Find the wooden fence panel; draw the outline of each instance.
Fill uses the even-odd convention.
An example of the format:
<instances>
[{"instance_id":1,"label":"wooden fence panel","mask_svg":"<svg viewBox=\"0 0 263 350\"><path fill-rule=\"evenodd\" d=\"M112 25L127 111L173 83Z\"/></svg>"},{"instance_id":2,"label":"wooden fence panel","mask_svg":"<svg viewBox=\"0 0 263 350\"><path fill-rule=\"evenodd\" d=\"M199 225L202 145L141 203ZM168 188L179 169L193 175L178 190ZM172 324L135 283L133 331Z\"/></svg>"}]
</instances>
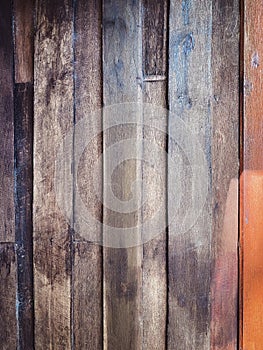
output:
<instances>
[{"instance_id":1,"label":"wooden fence panel","mask_svg":"<svg viewBox=\"0 0 263 350\"><path fill-rule=\"evenodd\" d=\"M260 1L244 0L244 10L238 0L222 1L160 0L54 0L0 1L0 80L2 92L0 111L2 156L0 160L1 185L0 206L0 349L88 349L123 350L152 349L237 350L238 346L259 349L261 342L261 251L262 163L261 70L262 40L259 36L262 13ZM240 291L240 341L238 337L238 195L239 157L242 165L240 216L242 255L240 259L240 271L244 276ZM244 101L239 102L241 76L244 51ZM239 125L243 102L244 109L243 141ZM159 232L146 223L156 216ZM156 215L159 208L164 208L161 218ZM244 25L244 43L240 42ZM242 9L245 18L239 17Z\"/></svg>"}]
</instances>

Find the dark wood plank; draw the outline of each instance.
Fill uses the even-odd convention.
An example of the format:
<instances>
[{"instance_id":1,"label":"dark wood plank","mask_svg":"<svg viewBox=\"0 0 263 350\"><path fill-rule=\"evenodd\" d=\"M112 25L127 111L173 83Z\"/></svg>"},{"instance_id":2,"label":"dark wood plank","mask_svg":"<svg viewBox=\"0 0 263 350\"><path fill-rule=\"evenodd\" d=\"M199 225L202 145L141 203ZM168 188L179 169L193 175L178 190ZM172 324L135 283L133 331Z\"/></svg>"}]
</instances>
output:
<instances>
[{"instance_id":1,"label":"dark wood plank","mask_svg":"<svg viewBox=\"0 0 263 350\"><path fill-rule=\"evenodd\" d=\"M128 248L118 248L108 247L112 245L111 227L123 228L123 235L126 228L131 228L130 236L134 242L140 243L140 231L138 227L140 220L140 211L125 213L119 213L104 205L103 212L103 221L104 225L103 236L104 251L103 255L104 259L104 348L110 350L140 349L142 345L142 331L141 310L142 276L141 266L142 260L142 246L135 246ZM141 32L141 4L139 0L124 2L120 0L116 1L106 0L103 3L103 106L125 102L137 102L141 100L142 67L141 44L142 39ZM136 159L129 159L117 167L113 178L111 178L110 165L117 155L108 148L115 143L119 144L122 157L125 158L130 150L121 147L120 141L129 138L135 138L134 147L135 153L139 145L136 140L141 140L138 128L133 125L123 125L110 128L104 132L104 204L108 201L110 194L107 184L111 186L115 192L115 196L124 202L130 199L131 187L134 180L141 178L140 167ZM107 128L107 121L113 117L110 112L104 111L103 116L104 127ZM136 184L133 196L140 196L140 190ZM125 247L127 243L126 238L120 238L120 246ZM136 122L142 118L140 111L136 115Z\"/></svg>"},{"instance_id":2,"label":"dark wood plank","mask_svg":"<svg viewBox=\"0 0 263 350\"><path fill-rule=\"evenodd\" d=\"M18 83L25 83L33 81L33 46L34 24L34 0L27 0L23 1L19 0L14 0L14 21L15 57L15 81Z\"/></svg>"},{"instance_id":3,"label":"dark wood plank","mask_svg":"<svg viewBox=\"0 0 263 350\"><path fill-rule=\"evenodd\" d=\"M6 350L11 350L17 348L17 335L16 312L16 266L15 249L14 244L10 243L0 243L0 277L1 281L0 286L0 327L1 325L0 335L1 349Z\"/></svg>"},{"instance_id":4,"label":"dark wood plank","mask_svg":"<svg viewBox=\"0 0 263 350\"><path fill-rule=\"evenodd\" d=\"M166 62L167 58L166 53L166 45L167 39L166 35L167 29L167 1L162 1L142 0L143 8L143 70L144 76L157 76L155 75L165 76L166 72Z\"/></svg>"},{"instance_id":5,"label":"dark wood plank","mask_svg":"<svg viewBox=\"0 0 263 350\"><path fill-rule=\"evenodd\" d=\"M0 142L0 147L2 155L0 161L1 184L0 189L0 210L1 214L0 221L0 242L14 242L15 237L14 226L14 178L13 174L14 164L14 152L13 148L14 142L14 126L13 103L13 47L12 24L12 3L3 0L0 4L0 59L0 67L1 65L0 76L1 94L2 96L0 106L0 124L2 128Z\"/></svg>"},{"instance_id":6,"label":"dark wood plank","mask_svg":"<svg viewBox=\"0 0 263 350\"><path fill-rule=\"evenodd\" d=\"M34 246L34 287L35 309L35 347L43 349L71 349L71 229L64 210L60 208L58 203L65 205L70 214L72 211L72 196L69 177L71 166L73 149L68 155L62 152L62 159L57 159L59 145L66 151L66 147L62 139L66 134L72 132L73 122L73 11L72 2L67 0L49 1L39 0L36 5L36 26L34 63L35 67L34 130L34 201L33 212ZM64 176L60 179L59 188L55 188L56 165L58 161L66 168Z\"/></svg>"},{"instance_id":7,"label":"dark wood plank","mask_svg":"<svg viewBox=\"0 0 263 350\"><path fill-rule=\"evenodd\" d=\"M211 243L212 232L211 209L211 179L210 175L211 163L211 116L210 107L211 85L211 39L212 1L195 2L174 0L170 2L169 27L169 108L173 114L169 118L169 132L168 191L168 206L169 240L168 244L169 282L168 339L168 349L184 350L189 349L209 349L210 343L209 317L210 305ZM170 158L175 160L177 166L175 175ZM173 198L171 193L175 187L180 193ZM205 205L199 199L206 195ZM179 124L179 116L186 124ZM181 193L181 198L178 203L178 199Z\"/></svg>"},{"instance_id":8,"label":"dark wood plank","mask_svg":"<svg viewBox=\"0 0 263 350\"><path fill-rule=\"evenodd\" d=\"M14 95L15 101L15 172L16 192L15 196L16 202L16 243L17 265L17 306L18 326L19 346L23 349L33 349L34 334L33 299L33 258L32 215L33 185L33 127L33 87L31 83L21 83L15 85L15 91Z\"/></svg>"},{"instance_id":9,"label":"dark wood plank","mask_svg":"<svg viewBox=\"0 0 263 350\"><path fill-rule=\"evenodd\" d=\"M91 146L84 150L78 167L75 171L75 180L78 184L87 209L98 221L102 222L101 193L97 199L93 186L93 165L97 163L102 150L102 139L101 134L102 114L94 112L102 107L102 75L101 71L102 59L101 46L102 48L101 5L97 0L87 1L77 0L75 11L75 120L77 124L84 118L87 122L88 127L95 137ZM102 250L100 246L92 241L92 237L96 242L96 237L101 238L101 228L93 226L83 228L75 226L74 262L73 271L73 308L74 322L73 320L74 343L74 349L102 349ZM76 128L75 135L76 142L83 137L84 130ZM99 190L102 190L102 171L96 180ZM78 203L74 206L75 220L77 220L78 210Z\"/></svg>"},{"instance_id":10,"label":"dark wood plank","mask_svg":"<svg viewBox=\"0 0 263 350\"><path fill-rule=\"evenodd\" d=\"M15 116L14 131L15 151L15 180L16 184L15 201L16 205L15 214L16 236L17 272L17 306L18 328L18 340L20 349L34 349L34 321L33 298L33 241L32 212L33 190L33 87L32 83L33 79L33 37L34 29L33 25L34 7L34 0L21 1L17 0L13 3L14 19L14 33L15 45L14 49L15 69L15 87L14 98L15 106L14 110Z\"/></svg>"},{"instance_id":11,"label":"dark wood plank","mask_svg":"<svg viewBox=\"0 0 263 350\"><path fill-rule=\"evenodd\" d=\"M238 151L239 137L239 34L240 25L239 1L215 1L213 5L212 62L213 95L212 102L212 126L213 130L212 149L212 167L213 199L212 205L213 211L213 232L212 249L214 262L213 267L211 291L211 349L237 349L238 311L237 307L238 273L238 252L237 248L238 238L238 193L239 159Z\"/></svg>"},{"instance_id":12,"label":"dark wood plank","mask_svg":"<svg viewBox=\"0 0 263 350\"><path fill-rule=\"evenodd\" d=\"M263 161L262 142L263 133L262 102L262 94L263 88L261 76L261 68L263 51L262 32L263 9L261 1L253 1L245 0L244 5L244 79L243 104L243 128L242 169L241 186L240 190L241 198L241 205L240 220L241 218L242 269L241 302L243 308L241 316L241 345L243 348L260 349L263 339L261 330L263 325L262 309L262 301L263 295L261 286L263 266L262 261L263 257L262 252L262 223L263 179Z\"/></svg>"}]
</instances>

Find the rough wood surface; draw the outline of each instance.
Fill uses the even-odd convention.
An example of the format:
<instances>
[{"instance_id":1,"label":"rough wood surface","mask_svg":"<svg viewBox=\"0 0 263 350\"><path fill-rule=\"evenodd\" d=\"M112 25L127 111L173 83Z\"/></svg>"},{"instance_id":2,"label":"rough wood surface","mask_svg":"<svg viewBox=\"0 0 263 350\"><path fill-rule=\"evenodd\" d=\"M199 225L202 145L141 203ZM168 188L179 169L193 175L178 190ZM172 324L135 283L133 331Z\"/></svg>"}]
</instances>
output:
<instances>
[{"instance_id":1,"label":"rough wood surface","mask_svg":"<svg viewBox=\"0 0 263 350\"><path fill-rule=\"evenodd\" d=\"M189 349L209 349L210 343L209 315L210 307L211 244L212 229L211 212L211 180L210 176L211 162L211 113L210 109L211 83L211 39L212 1L193 2L172 0L170 4L169 23L169 84L168 88L169 108L174 114L169 119L169 133L173 130L182 144L174 144L171 139L169 143L170 157L174 157L178 163L178 175L171 184L174 175L170 167L170 161L168 161L168 207L169 235L168 252L169 272L168 276L169 286L168 337L168 349L184 350ZM207 165L208 184L201 184L198 190L193 182L192 171L201 163L204 155ZM173 122L179 117L184 120L192 134L184 135L179 134L188 130L172 129ZM170 189L179 188L182 194L178 211L176 211L176 205L170 198ZM194 204L194 210L190 218L196 218L191 227L183 229L185 221L184 217ZM200 205L194 199L197 193L201 195L206 192L208 186L208 193L203 210L199 213ZM202 152L198 152L198 147L188 151L189 160L183 152L192 145L194 135L198 139ZM174 222L170 223L171 216L176 214ZM180 217L180 224L174 224ZM198 170L199 178L201 174Z\"/></svg>"},{"instance_id":2,"label":"rough wood surface","mask_svg":"<svg viewBox=\"0 0 263 350\"><path fill-rule=\"evenodd\" d=\"M16 53L15 56L15 81L18 83L25 83L33 81L33 43L34 27L33 29L34 21L33 17L34 13L34 0L27 0L23 1L19 0L14 0L14 5L13 3L14 10L15 48Z\"/></svg>"},{"instance_id":3,"label":"rough wood surface","mask_svg":"<svg viewBox=\"0 0 263 350\"><path fill-rule=\"evenodd\" d=\"M14 164L14 152L13 148L14 142L14 127L13 104L13 55L12 20L12 3L4 0L0 2L0 57L0 79L1 91L0 114L1 133L0 142L1 155L0 164L1 181L0 190L0 242L14 242L15 237L14 226L14 178L13 174Z\"/></svg>"},{"instance_id":4,"label":"rough wood surface","mask_svg":"<svg viewBox=\"0 0 263 350\"><path fill-rule=\"evenodd\" d=\"M143 348L150 349L162 350L166 349L166 328L167 306L167 266L166 262L167 246L167 238L165 226L158 236L145 243L143 247L143 284L142 288L143 322ZM166 134L159 131L145 125L143 133L143 140L145 143L150 142L157 145L165 151L158 157L153 158L154 169L145 162L143 164L143 193L147 193L147 203L143 209L142 218L143 222L148 221L157 211L161 202L166 207L166 169ZM144 82L143 95L144 102L153 104L159 106L166 107L166 81ZM143 159L151 159L151 150L144 146L143 155ZM167 124L167 119L159 120L165 131ZM144 113L144 122L147 123L152 116ZM143 231L141 235L149 235L152 233ZM163 221L167 220L165 211Z\"/></svg>"},{"instance_id":5,"label":"rough wood surface","mask_svg":"<svg viewBox=\"0 0 263 350\"><path fill-rule=\"evenodd\" d=\"M212 106L212 181L213 187L212 191L213 197L212 207L213 213L213 236L212 245L213 259L211 263L213 268L211 286L211 349L230 349L235 350L237 346L237 327L238 313L237 306L238 270L238 187L239 165L238 145L239 139L239 33L240 26L239 17L239 0L213 2L212 62L212 77L213 81Z\"/></svg>"},{"instance_id":6,"label":"rough wood surface","mask_svg":"<svg viewBox=\"0 0 263 350\"><path fill-rule=\"evenodd\" d=\"M10 243L0 243L0 281L1 279L0 288L0 327L0 339L1 349L6 350L12 350L17 348L17 342L16 307L16 290L15 286L16 282L16 266L15 249L14 244Z\"/></svg>"},{"instance_id":7,"label":"rough wood surface","mask_svg":"<svg viewBox=\"0 0 263 350\"><path fill-rule=\"evenodd\" d=\"M166 62L167 58L166 53L166 45L167 39L166 35L167 29L167 11L168 9L166 0L162 1L153 0L142 0L143 9L142 7L143 15L143 72L145 76L153 75L153 76L166 74Z\"/></svg>"},{"instance_id":8,"label":"rough wood surface","mask_svg":"<svg viewBox=\"0 0 263 350\"><path fill-rule=\"evenodd\" d=\"M242 253L241 258L243 259L242 272L243 278L241 291L243 307L241 321L241 346L245 349L260 349L262 346L262 328L263 324L262 311L262 300L263 296L261 287L262 283L262 224L262 208L263 194L262 190L263 186L263 162L262 141L263 137L262 98L262 91L263 87L261 78L263 50L262 31L263 9L261 1L254 1L246 0L244 3L244 58L243 127L242 169L243 173L241 179L241 235Z\"/></svg>"},{"instance_id":9,"label":"rough wood surface","mask_svg":"<svg viewBox=\"0 0 263 350\"><path fill-rule=\"evenodd\" d=\"M167 246L167 237L164 224L162 233L160 231L158 236L143 245L143 283L142 290L143 320L143 348L161 350L166 348L166 329L167 307L167 266L166 262ZM144 80L143 89L143 102L148 103L165 108L167 104L167 86L166 47L167 5L167 1L162 2L156 1L143 1L143 39L142 43L143 49ZM151 167L145 160L142 165L143 193L147 194L147 204L143 207L142 218L143 222L147 221L156 213L161 203L166 207L167 164L166 153L166 134L148 126L144 126L143 135L143 140L146 144L143 148L143 158L144 160L153 158L151 148L147 147L148 141L159 146L164 151L157 159L156 154L152 161L155 167ZM167 129L167 115L163 114L158 120L164 131ZM150 119L154 116L143 113L143 120L145 124L150 124ZM144 232L143 230L142 235L148 235L152 232ZM164 77L163 81L158 80L159 75ZM166 224L166 214L165 211L163 220ZM149 76L153 79L149 82Z\"/></svg>"},{"instance_id":10,"label":"rough wood surface","mask_svg":"<svg viewBox=\"0 0 263 350\"><path fill-rule=\"evenodd\" d=\"M14 48L15 72L14 106L15 120L14 124L15 158L15 186L16 190L15 195L15 210L17 269L17 300L18 336L19 347L22 349L34 349L34 322L33 299L33 241L32 212L33 190L33 83L33 36L34 30L33 25L34 5L34 1L30 0L26 1L20 1L16 0L13 5L14 23L14 34L15 44Z\"/></svg>"},{"instance_id":11,"label":"rough wood surface","mask_svg":"<svg viewBox=\"0 0 263 350\"><path fill-rule=\"evenodd\" d=\"M70 198L67 176L61 180L59 188L55 192L55 164L58 148L62 144L62 138L71 130L73 123L73 51L72 47L73 29L73 13L72 2L67 0L49 1L39 0L36 5L35 65L34 132L34 199L33 214L34 236L34 287L35 309L35 347L47 349L71 349L71 341L71 230L64 213L60 209L57 203L57 199ZM72 203L66 203L70 211ZM70 160L65 167L71 167Z\"/></svg>"},{"instance_id":12,"label":"rough wood surface","mask_svg":"<svg viewBox=\"0 0 263 350\"><path fill-rule=\"evenodd\" d=\"M93 186L93 164L97 163L102 150L101 124L102 122L101 113L93 113L102 107L101 46L102 35L101 22L101 4L97 1L84 1L80 0L76 2L75 15L75 117L76 124L83 118L87 119L88 126L94 135L92 146L87 148L82 155L78 169L75 169L75 180L78 184L87 209L95 217L101 222L102 218L101 198L97 198ZM75 227L75 234L73 276L73 316L74 348L79 350L86 349L101 349L102 345L102 250L100 246L87 240L101 236L101 228L89 227L90 232L83 232ZM96 180L99 189L102 190L102 171ZM76 131L75 135L76 141L84 136ZM78 207L74 205L76 217Z\"/></svg>"},{"instance_id":13,"label":"rough wood surface","mask_svg":"<svg viewBox=\"0 0 263 350\"><path fill-rule=\"evenodd\" d=\"M17 275L17 308L18 326L19 346L23 349L33 349L34 334L33 297L33 254L32 221L33 178L32 175L33 170L32 166L33 136L33 87L31 83L21 83L15 85L15 91L14 95L15 101L15 172L16 192L15 196L16 202L16 217L15 221L16 225L16 243L17 265L18 274Z\"/></svg>"},{"instance_id":14,"label":"rough wood surface","mask_svg":"<svg viewBox=\"0 0 263 350\"><path fill-rule=\"evenodd\" d=\"M141 5L139 0L124 2L120 0L116 1L105 0L103 4L103 106L125 102L138 102L141 98L142 69L141 54ZM142 274L141 270L142 256L142 246L128 248L104 248L104 348L108 350L124 350L141 349L142 343L141 296ZM132 182L141 178L137 161L132 159L122 163L116 170L113 179L109 170L112 161L116 155L109 151L109 146L124 139L131 138L140 139L138 127L125 125L114 127L104 132L104 203L110 193L105 189L108 182L114 188L116 183L115 195L124 202L130 199ZM104 225L103 242L107 244L111 242L109 226L124 228L133 227L132 237L140 243L140 232L137 226L140 222L140 211L138 210L134 213L122 214L108 208L104 205L103 221ZM107 126L107 119L111 117L106 111L103 115L103 123ZM134 197L140 195L140 190L136 185L133 193ZM124 147L121 151L124 158L128 151ZM137 122L141 117L140 112L137 112ZM134 149L139 146L135 140ZM124 246L127 241L123 240Z\"/></svg>"}]
</instances>

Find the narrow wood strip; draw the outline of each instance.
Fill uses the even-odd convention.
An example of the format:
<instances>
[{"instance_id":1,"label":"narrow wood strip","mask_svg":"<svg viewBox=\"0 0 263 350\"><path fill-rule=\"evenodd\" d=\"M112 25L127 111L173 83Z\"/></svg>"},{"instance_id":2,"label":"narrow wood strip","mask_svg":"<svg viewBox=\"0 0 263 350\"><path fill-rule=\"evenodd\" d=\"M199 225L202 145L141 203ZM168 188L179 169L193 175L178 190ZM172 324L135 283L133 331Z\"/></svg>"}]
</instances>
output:
<instances>
[{"instance_id":1,"label":"narrow wood strip","mask_svg":"<svg viewBox=\"0 0 263 350\"><path fill-rule=\"evenodd\" d=\"M122 0L113 1L109 0L104 0L103 6L103 106L125 102L137 102L141 100L142 65L141 46L142 39L141 32L141 4L139 0L123 2ZM104 265L104 350L133 350L142 348L142 322L141 318L142 284L142 250L141 245L129 248L119 248L105 247L103 255ZM119 144L120 155L124 160L130 149L121 146L121 140L133 138L133 151L139 149L141 140L139 128L135 125L119 125L104 131L104 202L109 204L103 208L104 213L103 218L104 227L103 236L103 243L108 246L112 244L111 227L123 229L122 235L126 234L125 229L131 227L131 238L139 243L141 239L139 227L140 221L140 210L127 214L114 211L109 201L110 191L107 186L110 185L114 192L115 196L125 203L130 199L133 181L141 178L140 165L136 160L139 153L134 158L123 162L115 169L113 178L109 170L113 161L118 157L118 153L111 152L109 147L114 144ZM109 118L116 117L106 110L103 114L103 123L106 128ZM136 185L133 189L133 196L140 197L140 188ZM141 112L137 109L135 123L142 118ZM120 238L120 246L126 246L126 238Z\"/></svg>"},{"instance_id":2,"label":"narrow wood strip","mask_svg":"<svg viewBox=\"0 0 263 350\"><path fill-rule=\"evenodd\" d=\"M36 4L36 26L34 63L35 67L35 91L34 108L35 112L34 125L34 199L33 214L34 236L34 287L35 309L35 347L41 349L71 349L71 232L65 211L66 209L69 221L72 217L72 199L70 169L71 169L73 149L62 140L67 134L72 135L73 119L73 51L72 46L73 30L73 11L72 2L65 0L49 1L39 0ZM55 189L57 164L65 168ZM59 146L62 147L61 158L57 159ZM65 206L60 207L58 203Z\"/></svg>"},{"instance_id":3,"label":"narrow wood strip","mask_svg":"<svg viewBox=\"0 0 263 350\"><path fill-rule=\"evenodd\" d=\"M93 134L92 144L83 149L78 169L75 169L75 181L78 185L81 197L85 202L85 207L88 212L99 221L102 222L102 214L101 193L96 196L93 183L94 167L99 161L102 150L102 138L101 134L102 114L95 112L102 107L102 75L101 71L102 59L102 52L101 3L95 0L87 1L77 0L75 7L75 107L75 116L76 126L82 120L86 120L88 128ZM102 251L100 246L94 243L102 236L101 228L94 225L87 227L78 227L75 223L73 278L73 317L74 349L89 349L100 350L102 346ZM76 142L86 137L85 131L81 128L75 127L75 138ZM102 164L99 164L101 171L96 178L98 190L102 192ZM74 210L75 222L78 215L78 203L74 203Z\"/></svg>"},{"instance_id":4,"label":"narrow wood strip","mask_svg":"<svg viewBox=\"0 0 263 350\"><path fill-rule=\"evenodd\" d=\"M24 84L15 84L15 87L15 165L16 197L16 242L17 264L17 306L18 326L19 346L23 349L33 349L34 345L34 333L33 300L33 253L32 220L33 179L33 153L33 87L31 83Z\"/></svg>"},{"instance_id":5,"label":"narrow wood strip","mask_svg":"<svg viewBox=\"0 0 263 350\"><path fill-rule=\"evenodd\" d=\"M210 110L211 82L211 38L212 4L210 0L200 2L171 0L170 4L169 25L169 108L173 114L169 119L169 132L176 140L169 139L169 158L175 159L177 166L175 175L172 165L172 161L168 160L168 206L169 240L168 246L169 278L168 349L181 350L189 349L199 350L209 349L210 343L209 315L210 310L211 240L212 235L211 204L211 179L209 170L211 166L211 114ZM179 123L179 116L186 124L180 128L173 127L174 123ZM193 171L195 171L199 167L197 178L198 182L193 184ZM170 198L175 187L179 192L175 198ZM202 204L198 200L206 193L206 202ZM198 138L198 143L195 147L193 142L194 138ZM192 213L186 220L186 216L193 207ZM200 197L194 199L198 192ZM205 180L208 175L208 184Z\"/></svg>"},{"instance_id":6,"label":"narrow wood strip","mask_svg":"<svg viewBox=\"0 0 263 350\"><path fill-rule=\"evenodd\" d=\"M237 346L238 311L237 307L238 273L238 193L239 159L238 151L239 137L239 33L240 26L239 0L234 0L226 2L218 1L213 2L212 65L213 93L212 102L212 126L213 130L212 149L212 169L213 197L212 201L213 217L213 232L212 251L214 259L211 286L211 349L230 349L235 350Z\"/></svg>"},{"instance_id":7,"label":"narrow wood strip","mask_svg":"<svg viewBox=\"0 0 263 350\"><path fill-rule=\"evenodd\" d=\"M7 350L16 349L18 345L17 342L17 334L16 311L16 287L15 289L16 281L16 266L15 249L14 244L10 243L0 243L0 277L1 281L0 286L0 329L0 341L2 350Z\"/></svg>"},{"instance_id":8,"label":"narrow wood strip","mask_svg":"<svg viewBox=\"0 0 263 350\"><path fill-rule=\"evenodd\" d=\"M142 234L153 238L145 243L143 247L143 295L142 299L143 309L143 348L150 349L162 350L166 349L166 328L167 306L167 269L166 256L167 252L166 215L164 211L162 220L164 224L158 236L152 237L148 229L143 230ZM146 222L153 217L162 205L166 207L167 200L166 191L167 179L166 174L167 168L166 147L167 137L166 133L149 126L153 115L144 112L144 124L143 141L145 145L143 152L143 192L147 197L147 201L144 207L142 215L142 221ZM165 108L167 99L166 88L166 81L153 82L145 83L143 89L143 98L144 102ZM167 120L165 112L158 120L160 128L165 131L167 127ZM153 152L149 144L155 144L163 153L153 156ZM153 167L147 161L152 160Z\"/></svg>"},{"instance_id":9,"label":"narrow wood strip","mask_svg":"<svg viewBox=\"0 0 263 350\"><path fill-rule=\"evenodd\" d=\"M33 81L33 47L34 39L33 41L34 30L33 25L34 27L34 0L14 0L14 21L15 25L14 27L15 33L14 37L15 41L15 79L16 83L25 83Z\"/></svg>"},{"instance_id":10,"label":"narrow wood strip","mask_svg":"<svg viewBox=\"0 0 263 350\"><path fill-rule=\"evenodd\" d=\"M1 49L0 54L0 83L2 92L1 93L2 96L0 104L0 120L1 130L0 147L1 151L0 168L1 179L0 194L0 242L14 242L15 237L14 224L14 219L15 215L14 210L14 177L13 173L14 165L14 126L13 103L13 47L12 24L12 3L7 1L1 1L0 6L0 45Z\"/></svg>"},{"instance_id":11,"label":"narrow wood strip","mask_svg":"<svg viewBox=\"0 0 263 350\"><path fill-rule=\"evenodd\" d=\"M244 59L243 128L243 162L242 167L243 173L241 179L241 234L243 267L242 284L243 290L241 290L243 306L241 321L241 332L242 340L241 347L251 349L261 349L263 340L262 335L263 318L262 300L263 296L262 289L262 271L263 267L262 242L262 223L263 181L263 160L262 143L263 129L262 125L263 121L262 114L262 93L263 89L261 73L261 68L263 53L262 24L263 16L263 9L261 1L256 1L244 0Z\"/></svg>"}]
</instances>

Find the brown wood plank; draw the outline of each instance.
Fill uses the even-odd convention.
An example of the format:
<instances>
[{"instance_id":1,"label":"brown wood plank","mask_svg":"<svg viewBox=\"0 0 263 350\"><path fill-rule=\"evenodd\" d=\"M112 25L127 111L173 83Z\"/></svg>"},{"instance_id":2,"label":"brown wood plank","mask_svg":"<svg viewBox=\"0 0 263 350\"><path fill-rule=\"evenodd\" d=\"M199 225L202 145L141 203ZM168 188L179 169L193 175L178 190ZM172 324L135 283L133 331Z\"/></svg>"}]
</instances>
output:
<instances>
[{"instance_id":1,"label":"brown wood plank","mask_svg":"<svg viewBox=\"0 0 263 350\"><path fill-rule=\"evenodd\" d=\"M27 0L23 1L19 0L14 0L14 25L15 33L14 37L15 41L15 81L18 83L25 83L33 81L33 46L34 24L34 0Z\"/></svg>"},{"instance_id":2,"label":"brown wood plank","mask_svg":"<svg viewBox=\"0 0 263 350\"><path fill-rule=\"evenodd\" d=\"M213 236L212 245L214 262L213 266L211 292L211 349L237 349L238 311L237 307L238 273L238 252L237 248L238 238L238 193L239 159L238 151L239 137L239 34L240 25L239 0L232 1L215 1L213 5L212 62L213 95L212 104L212 125L213 131L212 148L213 218Z\"/></svg>"},{"instance_id":3,"label":"brown wood plank","mask_svg":"<svg viewBox=\"0 0 263 350\"><path fill-rule=\"evenodd\" d=\"M10 243L0 243L0 277L1 281L0 286L0 329L0 339L1 349L6 350L11 350L17 348L17 335L16 312L16 266L15 249L14 244Z\"/></svg>"},{"instance_id":4,"label":"brown wood plank","mask_svg":"<svg viewBox=\"0 0 263 350\"><path fill-rule=\"evenodd\" d=\"M143 8L143 70L144 76L154 75L161 75L161 76L166 74L166 62L167 58L166 53L166 45L167 39L166 35L167 29L167 1L162 1L142 0Z\"/></svg>"},{"instance_id":5,"label":"brown wood plank","mask_svg":"<svg viewBox=\"0 0 263 350\"><path fill-rule=\"evenodd\" d=\"M12 24L12 6L11 2L1 1L0 6L0 61L1 70L0 71L0 83L2 92L1 93L2 96L0 106L0 124L2 129L1 133L0 144L1 153L0 166L1 181L0 190L0 242L14 242L15 237L14 226L14 177L13 173L14 165L14 126L13 103L13 47Z\"/></svg>"},{"instance_id":6,"label":"brown wood plank","mask_svg":"<svg viewBox=\"0 0 263 350\"><path fill-rule=\"evenodd\" d=\"M33 175L32 159L33 145L33 87L31 83L21 83L15 85L15 156L16 206L16 241L17 269L18 273L17 278L17 306L19 346L23 349L29 349L33 348L34 334L33 325L34 321L33 312L33 254L32 223Z\"/></svg>"},{"instance_id":7,"label":"brown wood plank","mask_svg":"<svg viewBox=\"0 0 263 350\"><path fill-rule=\"evenodd\" d=\"M36 27L34 64L35 68L34 129L34 194L33 217L34 241L34 287L35 309L35 347L43 349L71 349L71 230L64 211L59 207L58 203L65 203L68 212L72 212L72 196L70 184L68 177L69 170L60 181L59 186L55 192L55 162L60 161L67 170L71 168L71 152L68 159L56 159L59 146L66 147L62 139L66 134L72 131L73 121L73 47L72 43L73 33L73 11L72 2L67 0L49 1L39 0L36 5Z\"/></svg>"},{"instance_id":8,"label":"brown wood plank","mask_svg":"<svg viewBox=\"0 0 263 350\"><path fill-rule=\"evenodd\" d=\"M164 224L162 233L160 231L158 236L145 243L143 247L143 285L142 289L143 321L143 348L161 350L166 348L166 328L167 306L167 268L166 264L167 244L167 237ZM166 46L167 38L166 34L167 18L167 1L162 2L156 1L143 1L143 61L144 69L143 102L166 108L167 102L167 74L166 63L167 57ZM159 146L163 151L162 155L156 156L152 160L156 167L152 168L145 160L142 165L143 177L143 193L147 194L147 201L142 213L142 221L145 222L155 214L161 203L165 208L167 203L166 192L167 169L166 158L166 136L167 122L166 113L159 118L160 127L165 131L163 133L155 129L145 125L143 132L143 142L147 143L143 149L143 159L146 160L153 157L151 148L147 147L148 141ZM143 118L144 123L150 125L150 118L153 118L152 114L144 113ZM151 235L148 229L142 230L142 235ZM166 213L164 212L163 222L166 223ZM159 75L163 77L163 80L158 80Z\"/></svg>"},{"instance_id":9,"label":"brown wood plank","mask_svg":"<svg viewBox=\"0 0 263 350\"><path fill-rule=\"evenodd\" d=\"M97 162L102 149L102 139L101 134L102 114L93 112L102 107L102 86L101 67L102 63L101 42L102 38L101 19L101 3L95 0L91 1L77 0L75 11L75 120L77 124L84 118L87 122L88 128L93 131L94 137L98 134L91 147L87 148L83 153L78 167L75 171L75 179L78 184L87 209L91 213L102 223L102 217L101 199L96 197L93 186L93 164ZM102 250L100 246L90 241L101 236L101 228L90 226L88 233L81 226L79 231L75 224L74 264L73 269L73 294L74 304L73 315L74 349L102 349ZM83 130L76 128L75 139L83 139ZM102 190L102 172L96 180L98 188ZM78 213L78 207L76 203L75 207L75 220Z\"/></svg>"},{"instance_id":10,"label":"brown wood plank","mask_svg":"<svg viewBox=\"0 0 263 350\"><path fill-rule=\"evenodd\" d=\"M169 132L170 136L169 147L168 176L168 214L169 230L168 255L169 271L168 275L169 287L168 334L168 349L184 350L189 349L199 350L209 349L210 345L209 315L210 311L210 300L211 248L212 225L211 216L211 179L209 170L211 166L211 116L210 107L211 85L211 37L212 1L195 2L174 0L170 2L169 27L169 84L168 88L169 108L173 114L169 118ZM177 166L176 175L171 167L173 161L169 159L175 159ZM171 197L174 187L180 192L175 198ZM204 206L199 200L206 193L206 201ZM186 122L179 127L179 118ZM177 204L179 194L181 198ZM194 143L197 138L199 143ZM205 167L204 158L207 164Z\"/></svg>"},{"instance_id":11,"label":"brown wood plank","mask_svg":"<svg viewBox=\"0 0 263 350\"><path fill-rule=\"evenodd\" d=\"M140 211L122 213L112 210L112 203L103 206L103 221L104 225L103 236L104 251L103 255L104 259L104 348L108 350L140 349L142 345L142 326L141 313L142 273L141 269L142 257L142 246L135 246L128 248L115 248L109 247L113 243L111 233L111 227L122 229L122 234L126 233L125 228L131 228L130 238L139 243L141 238L138 226L140 219ZM125 102L137 102L141 100L142 67L141 56L141 5L140 0L124 2L120 0L115 1L105 0L103 5L103 106ZM104 131L104 196L103 201L107 204L110 194L107 184L112 187L116 197L125 202L130 199L132 181L141 178L140 167L136 160L130 159L118 166L115 170L113 179L109 170L111 164L118 155L110 151L110 146L116 143L120 146L120 156L129 158L129 149L121 147L120 140L134 138L134 149L136 153L139 147L140 133L139 128L133 125L119 125ZM103 116L104 127L107 128L107 122L113 117L110 112L104 111ZM135 185L133 196L140 196L140 189ZM119 244L126 247L127 242L126 237L119 240ZM141 112L136 110L136 122L141 119Z\"/></svg>"},{"instance_id":12,"label":"brown wood plank","mask_svg":"<svg viewBox=\"0 0 263 350\"><path fill-rule=\"evenodd\" d=\"M241 186L240 190L241 196L241 205L240 220L241 220L242 268L241 301L243 307L242 314L240 318L241 342L242 349L261 349L263 340L262 333L263 319L262 314L263 310L262 305L262 273L263 269L262 240L262 231L263 171L263 164L262 139L263 134L262 101L262 94L263 88L261 74L261 60L263 53L262 29L263 11L262 3L259 1L252 1L246 0L244 3L244 80L243 103L243 128L242 169Z\"/></svg>"}]
</instances>

